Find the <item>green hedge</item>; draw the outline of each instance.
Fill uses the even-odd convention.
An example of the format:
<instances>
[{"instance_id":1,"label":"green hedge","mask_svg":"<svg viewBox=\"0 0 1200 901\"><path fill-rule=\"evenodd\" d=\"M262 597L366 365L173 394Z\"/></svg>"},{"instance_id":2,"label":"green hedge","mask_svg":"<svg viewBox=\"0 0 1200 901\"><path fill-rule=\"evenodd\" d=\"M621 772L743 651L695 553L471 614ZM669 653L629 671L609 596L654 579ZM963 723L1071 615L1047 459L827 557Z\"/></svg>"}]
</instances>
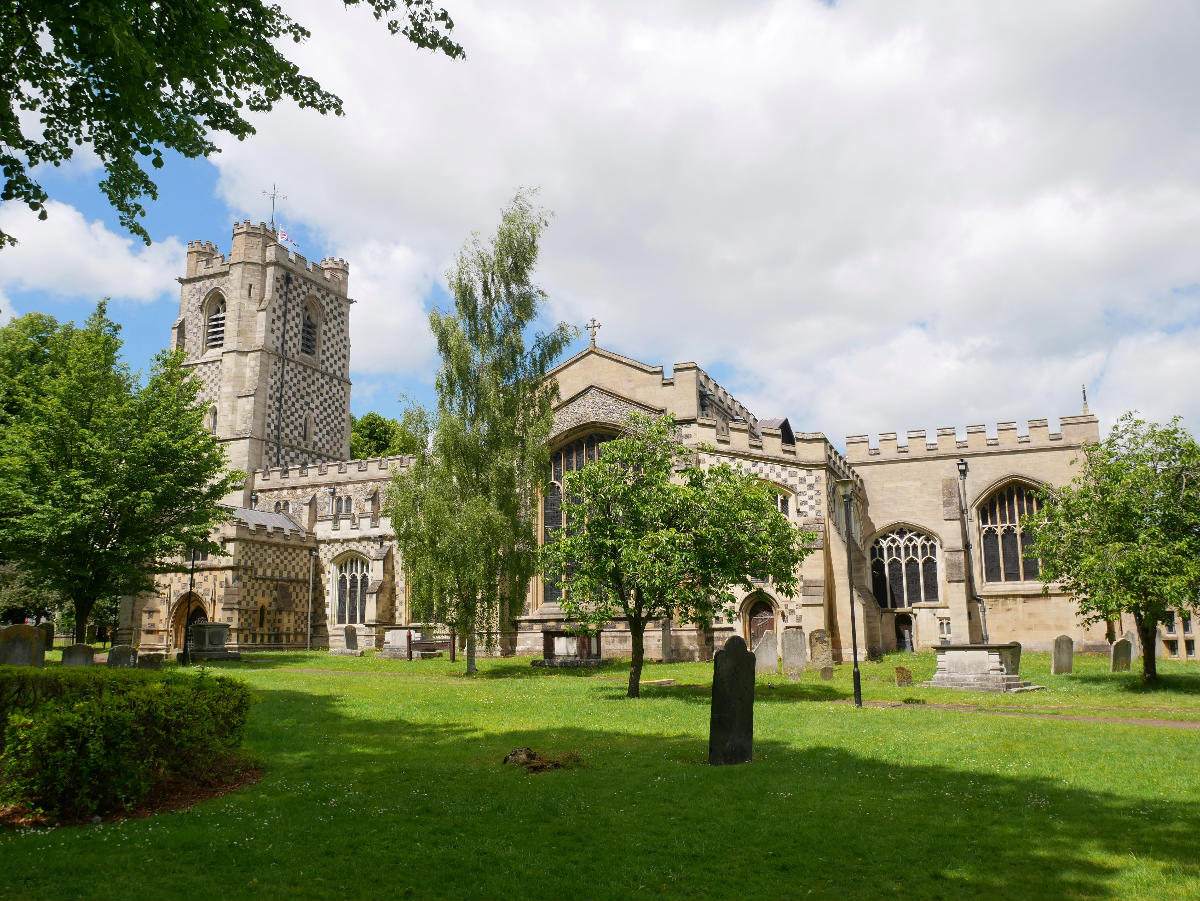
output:
<instances>
[{"instance_id":1,"label":"green hedge","mask_svg":"<svg viewBox=\"0 0 1200 901\"><path fill-rule=\"evenodd\" d=\"M252 698L248 685L228 677L186 673L159 673L101 668L47 669L0 667L0 713L5 714L4 745L0 760L0 802L25 805L53 816L72 819L119 810L134 804L163 779L180 775L203 782L227 767L242 738Z\"/></svg>"}]
</instances>

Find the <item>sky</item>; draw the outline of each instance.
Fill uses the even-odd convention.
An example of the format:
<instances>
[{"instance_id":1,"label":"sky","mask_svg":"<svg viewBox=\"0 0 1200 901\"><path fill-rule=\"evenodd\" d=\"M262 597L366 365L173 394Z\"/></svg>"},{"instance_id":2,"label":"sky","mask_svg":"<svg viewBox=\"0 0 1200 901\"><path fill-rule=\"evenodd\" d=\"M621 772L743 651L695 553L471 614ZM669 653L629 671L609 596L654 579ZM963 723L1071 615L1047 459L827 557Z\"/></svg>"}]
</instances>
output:
<instances>
[{"instance_id":1,"label":"sky","mask_svg":"<svg viewBox=\"0 0 1200 901\"><path fill-rule=\"evenodd\" d=\"M1103 430L1130 408L1159 421L1179 414L1194 432L1200 413L1200 146L1195 85L1200 84L1200 5L1193 0L1046 2L710 2L699 0L492 3L446 0L468 59L454 62L393 37L365 11L324 0L296 0L285 6L314 36L287 53L344 102L346 116L332 119L288 104L253 119L258 133L203 161L169 157L147 217L152 247L126 235L94 186L102 175L90 153L39 174L52 197L49 220L38 223L19 206L0 204L0 226L22 242L0 253L0 319L38 309L64 319L83 318L104 295L123 330L129 362L142 369L169 339L187 240L211 240L227 251L234 221L269 219L272 185L285 195L276 214L310 260L335 255L350 262L352 409L399 415L402 395L429 402L438 358L425 320L432 307L446 308L445 273L469 233L494 231L502 206L524 185L554 214L539 257L538 281L548 294L545 322L600 320L600 345L658 366L694 360L761 417L788 416L797 431L823 431L840 447L845 435L994 423L1079 413L1083 384Z\"/></svg>"}]
</instances>

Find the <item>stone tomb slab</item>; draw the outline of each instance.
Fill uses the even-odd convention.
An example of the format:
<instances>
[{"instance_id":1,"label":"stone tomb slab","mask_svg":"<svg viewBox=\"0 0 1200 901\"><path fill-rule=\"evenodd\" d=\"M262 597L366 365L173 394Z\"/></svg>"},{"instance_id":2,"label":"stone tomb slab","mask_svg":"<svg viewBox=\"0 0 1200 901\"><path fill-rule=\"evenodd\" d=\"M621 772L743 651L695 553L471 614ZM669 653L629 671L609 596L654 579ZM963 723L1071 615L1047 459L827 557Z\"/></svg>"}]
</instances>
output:
<instances>
[{"instance_id":1,"label":"stone tomb slab","mask_svg":"<svg viewBox=\"0 0 1200 901\"><path fill-rule=\"evenodd\" d=\"M217 622L196 622L188 628L192 643L191 657L193 661L208 660L241 660L240 652L228 649L227 643L230 633L230 624Z\"/></svg>"},{"instance_id":2,"label":"stone tomb slab","mask_svg":"<svg viewBox=\"0 0 1200 901\"><path fill-rule=\"evenodd\" d=\"M67 667L90 667L94 665L94 650L89 644L75 643L63 649L62 658L62 666Z\"/></svg>"},{"instance_id":3,"label":"stone tomb slab","mask_svg":"<svg viewBox=\"0 0 1200 901\"><path fill-rule=\"evenodd\" d=\"M43 667L45 654L44 638L42 631L33 626L17 623L0 630L0 665Z\"/></svg>"},{"instance_id":4,"label":"stone tomb slab","mask_svg":"<svg viewBox=\"0 0 1200 901\"><path fill-rule=\"evenodd\" d=\"M411 659L410 644L412 640L411 629L389 629L385 631L384 647L378 652L378 656L391 659Z\"/></svg>"},{"instance_id":5,"label":"stone tomb slab","mask_svg":"<svg viewBox=\"0 0 1200 901\"><path fill-rule=\"evenodd\" d=\"M115 668L132 668L136 666L138 654L137 649L129 645L115 645L110 648L107 657L107 666Z\"/></svg>"},{"instance_id":6,"label":"stone tomb slab","mask_svg":"<svg viewBox=\"0 0 1200 901\"><path fill-rule=\"evenodd\" d=\"M1054 641L1051 665L1051 674L1070 674L1073 670L1073 641L1068 635L1060 635Z\"/></svg>"},{"instance_id":7,"label":"stone tomb slab","mask_svg":"<svg viewBox=\"0 0 1200 901\"><path fill-rule=\"evenodd\" d=\"M753 753L753 712L755 677L757 659L740 636L732 636L715 655L710 718L709 763L713 765L737 764L750 761Z\"/></svg>"},{"instance_id":8,"label":"stone tomb slab","mask_svg":"<svg viewBox=\"0 0 1200 901\"><path fill-rule=\"evenodd\" d=\"M776 636L774 630L767 630L760 638L753 651L756 660L755 673L774 674L778 672L779 665Z\"/></svg>"},{"instance_id":9,"label":"stone tomb slab","mask_svg":"<svg viewBox=\"0 0 1200 901\"><path fill-rule=\"evenodd\" d=\"M930 686L988 692L1011 692L1037 690L1041 688L1021 679L1019 672L1021 645L1016 642L1001 644L949 644L932 646L937 658L937 669L932 679L924 684Z\"/></svg>"},{"instance_id":10,"label":"stone tomb slab","mask_svg":"<svg viewBox=\"0 0 1200 901\"><path fill-rule=\"evenodd\" d=\"M334 656L348 656L359 657L363 656L363 651L359 649L358 642L358 635L356 627L351 625L347 625L344 630L344 636L345 646L341 648L332 648L329 653Z\"/></svg>"}]
</instances>

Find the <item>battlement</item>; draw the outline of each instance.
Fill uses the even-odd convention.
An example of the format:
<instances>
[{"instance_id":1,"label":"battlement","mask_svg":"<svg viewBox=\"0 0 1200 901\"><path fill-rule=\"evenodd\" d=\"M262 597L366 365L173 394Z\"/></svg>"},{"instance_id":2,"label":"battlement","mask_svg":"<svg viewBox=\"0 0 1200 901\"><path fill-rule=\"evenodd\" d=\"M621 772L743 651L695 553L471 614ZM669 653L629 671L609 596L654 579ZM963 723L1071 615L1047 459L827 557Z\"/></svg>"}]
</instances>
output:
<instances>
[{"instance_id":1,"label":"battlement","mask_svg":"<svg viewBox=\"0 0 1200 901\"><path fill-rule=\"evenodd\" d=\"M254 489L259 490L336 485L356 481L366 481L389 477L393 468L404 469L412 465L414 457L401 455L396 456L305 465L296 465L262 469L254 473Z\"/></svg>"},{"instance_id":2,"label":"battlement","mask_svg":"<svg viewBox=\"0 0 1200 901\"><path fill-rule=\"evenodd\" d=\"M1027 434L1018 434L1016 421L997 422L995 438L988 438L986 424L967 425L965 440L958 440L956 427L938 427L934 442L929 442L924 429L906 431L907 445L899 445L896 432L879 433L876 448L870 447L870 436L863 434L846 437L846 458L851 464L883 462L889 460L959 456L1008 450L1028 450L1059 447L1076 447L1086 442L1099 440L1098 419L1087 413L1060 417L1061 432L1050 433L1047 419L1027 420Z\"/></svg>"},{"instance_id":3,"label":"battlement","mask_svg":"<svg viewBox=\"0 0 1200 901\"><path fill-rule=\"evenodd\" d=\"M320 263L311 262L303 255L297 252L288 250L276 242L265 247L264 262L280 265L309 279L322 282L327 291L345 297L348 292L348 279L349 265L345 260L334 258L326 258Z\"/></svg>"},{"instance_id":4,"label":"battlement","mask_svg":"<svg viewBox=\"0 0 1200 901\"><path fill-rule=\"evenodd\" d=\"M227 273L232 265L245 263L260 264L277 264L313 280L320 281L327 290L339 296L348 296L349 263L342 258L326 257L319 263L309 262L303 255L279 245L277 232L264 222L255 224L246 219L234 224L232 246L228 257L221 254L215 242L197 240L188 242L186 278L209 277Z\"/></svg>"},{"instance_id":5,"label":"battlement","mask_svg":"<svg viewBox=\"0 0 1200 901\"><path fill-rule=\"evenodd\" d=\"M795 444L784 444L780 429L764 429L760 438L753 433L749 424L744 422L729 422L728 435L718 431L718 422L714 419L701 417L682 426L686 442L690 445L703 443L714 446L718 451L788 460L800 465L819 465L825 463L827 442L823 434L817 433L797 433Z\"/></svg>"},{"instance_id":6,"label":"battlement","mask_svg":"<svg viewBox=\"0 0 1200 901\"><path fill-rule=\"evenodd\" d=\"M187 249L186 268L185 273L188 278L228 270L226 259L220 252L216 244L206 241L195 240L188 242Z\"/></svg>"}]
</instances>

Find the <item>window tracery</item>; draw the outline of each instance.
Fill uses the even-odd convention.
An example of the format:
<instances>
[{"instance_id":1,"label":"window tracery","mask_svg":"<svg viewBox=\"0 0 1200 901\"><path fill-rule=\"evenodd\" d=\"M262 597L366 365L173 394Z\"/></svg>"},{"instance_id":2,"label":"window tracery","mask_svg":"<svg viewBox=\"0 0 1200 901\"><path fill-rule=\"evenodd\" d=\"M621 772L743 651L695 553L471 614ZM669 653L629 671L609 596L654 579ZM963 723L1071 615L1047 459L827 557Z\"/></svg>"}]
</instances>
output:
<instances>
[{"instance_id":1,"label":"window tracery","mask_svg":"<svg viewBox=\"0 0 1200 901\"><path fill-rule=\"evenodd\" d=\"M338 564L336 582L336 623L340 625L366 623L366 595L369 582L369 567L366 559L359 556L350 556Z\"/></svg>"},{"instance_id":2,"label":"window tracery","mask_svg":"<svg viewBox=\"0 0 1200 901\"><path fill-rule=\"evenodd\" d=\"M1034 489L1021 483L1009 483L992 493L978 508L978 517L984 582L1029 581L1038 579L1040 570L1039 561L1032 554L1032 537L1025 529L1027 519L1040 509L1041 503Z\"/></svg>"},{"instance_id":3,"label":"window tracery","mask_svg":"<svg viewBox=\"0 0 1200 901\"><path fill-rule=\"evenodd\" d=\"M897 528L879 537L872 545L871 556L872 589L879 607L906 608L918 603L936 603L939 599L939 578L938 569L939 543L932 536L906 528Z\"/></svg>"},{"instance_id":4,"label":"window tracery","mask_svg":"<svg viewBox=\"0 0 1200 901\"><path fill-rule=\"evenodd\" d=\"M548 543L553 540L555 533L564 527L562 508L562 491L566 473L581 469L588 464L599 459L602 444L611 439L610 435L591 434L583 436L553 452L551 456L551 482L543 498L543 542ZM548 579L544 585L544 600L548 603L556 602L562 597L561 589Z\"/></svg>"}]
</instances>

